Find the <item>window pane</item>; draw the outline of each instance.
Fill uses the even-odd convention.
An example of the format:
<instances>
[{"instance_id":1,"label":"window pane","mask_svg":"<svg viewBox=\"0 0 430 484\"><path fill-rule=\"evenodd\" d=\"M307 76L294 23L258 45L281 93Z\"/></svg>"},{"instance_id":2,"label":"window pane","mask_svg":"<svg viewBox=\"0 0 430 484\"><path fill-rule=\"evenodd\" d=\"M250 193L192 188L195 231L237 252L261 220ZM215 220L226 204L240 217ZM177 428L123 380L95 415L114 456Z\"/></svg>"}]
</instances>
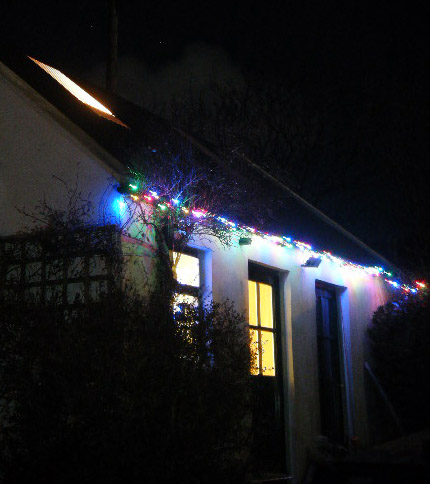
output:
<instances>
[{"instance_id":1,"label":"window pane","mask_svg":"<svg viewBox=\"0 0 430 484\"><path fill-rule=\"evenodd\" d=\"M195 296L190 295L186 294L180 294L176 293L174 297L173 306L173 310L174 312L178 312L182 311L183 307L183 305L189 305L195 308L199 307L198 306L198 298Z\"/></svg>"},{"instance_id":2,"label":"window pane","mask_svg":"<svg viewBox=\"0 0 430 484\"><path fill-rule=\"evenodd\" d=\"M259 331L254 329L250 329L251 339L251 352L253 357L254 355L254 360L252 363L251 370L251 374L256 375L260 374L259 373L259 364L258 343L258 335Z\"/></svg>"},{"instance_id":3,"label":"window pane","mask_svg":"<svg viewBox=\"0 0 430 484\"><path fill-rule=\"evenodd\" d=\"M260 323L262 327L273 328L273 307L272 290L272 286L265 284L259 282L260 300Z\"/></svg>"},{"instance_id":4,"label":"window pane","mask_svg":"<svg viewBox=\"0 0 430 484\"><path fill-rule=\"evenodd\" d=\"M187 254L180 254L173 252L174 262L179 255L179 260L176 268L177 280L180 284L189 285L189 286L198 287L200 286L199 263L198 257L191 256Z\"/></svg>"},{"instance_id":5,"label":"window pane","mask_svg":"<svg viewBox=\"0 0 430 484\"><path fill-rule=\"evenodd\" d=\"M257 315L257 286L256 282L252 281L248 281L249 295L249 324L255 326L259 325L258 324Z\"/></svg>"},{"instance_id":6,"label":"window pane","mask_svg":"<svg viewBox=\"0 0 430 484\"><path fill-rule=\"evenodd\" d=\"M266 331L261 331L261 337L262 359L262 374L266 376L275 376L275 368L274 345L274 337L273 333Z\"/></svg>"}]
</instances>

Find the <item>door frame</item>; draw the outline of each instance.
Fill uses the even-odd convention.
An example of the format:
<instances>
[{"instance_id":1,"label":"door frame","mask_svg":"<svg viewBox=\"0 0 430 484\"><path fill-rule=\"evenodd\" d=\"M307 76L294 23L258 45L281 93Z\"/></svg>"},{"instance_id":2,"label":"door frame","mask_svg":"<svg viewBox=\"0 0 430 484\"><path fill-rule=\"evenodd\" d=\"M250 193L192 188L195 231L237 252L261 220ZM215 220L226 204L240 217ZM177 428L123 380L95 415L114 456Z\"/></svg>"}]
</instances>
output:
<instances>
[{"instance_id":1,"label":"door frame","mask_svg":"<svg viewBox=\"0 0 430 484\"><path fill-rule=\"evenodd\" d=\"M291 287L289 279L289 271L272 266L254 260L248 259L248 273L247 281L252 279L249 272L249 265L257 266L262 272L266 271L277 276L277 285L278 301L277 320L278 344L277 350L279 353L277 357L277 364L281 365L280 380L283 405L280 410L282 414L284 433L284 451L285 449L284 462L286 471L291 477L295 472L295 451L294 447L295 443L294 432L295 425L294 406L294 396L295 392L294 387L293 352L292 327L291 298ZM246 283L246 306L249 310L248 306L249 302L248 285Z\"/></svg>"},{"instance_id":2,"label":"door frame","mask_svg":"<svg viewBox=\"0 0 430 484\"><path fill-rule=\"evenodd\" d=\"M351 438L354 434L355 408L354 401L351 347L349 309L349 300L347 287L339 286L316 279L315 282L315 297L317 288L333 292L336 299L336 306L338 334L339 358L341 386L341 396L342 404L343 424L344 444L349 447ZM315 298L315 322L317 317L316 296ZM319 384L318 386L318 396L319 394Z\"/></svg>"}]
</instances>

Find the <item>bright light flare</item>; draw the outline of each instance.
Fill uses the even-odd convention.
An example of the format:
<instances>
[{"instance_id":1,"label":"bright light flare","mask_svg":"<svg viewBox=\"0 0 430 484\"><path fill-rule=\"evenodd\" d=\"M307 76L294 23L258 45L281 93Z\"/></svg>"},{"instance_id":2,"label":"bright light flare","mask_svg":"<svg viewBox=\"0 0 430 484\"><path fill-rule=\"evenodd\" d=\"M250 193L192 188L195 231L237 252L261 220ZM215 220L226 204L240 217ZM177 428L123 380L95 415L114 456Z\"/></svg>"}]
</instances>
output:
<instances>
[{"instance_id":1,"label":"bright light flare","mask_svg":"<svg viewBox=\"0 0 430 484\"><path fill-rule=\"evenodd\" d=\"M201 218L205 216L207 214L204 211L200 210L192 210L192 212L193 216L197 218Z\"/></svg>"},{"instance_id":2,"label":"bright light flare","mask_svg":"<svg viewBox=\"0 0 430 484\"><path fill-rule=\"evenodd\" d=\"M52 77L74 96L83 103L93 108L111 116L114 117L113 113L99 102L80 87L74 82L58 70L43 63L31 57L28 57Z\"/></svg>"}]
</instances>

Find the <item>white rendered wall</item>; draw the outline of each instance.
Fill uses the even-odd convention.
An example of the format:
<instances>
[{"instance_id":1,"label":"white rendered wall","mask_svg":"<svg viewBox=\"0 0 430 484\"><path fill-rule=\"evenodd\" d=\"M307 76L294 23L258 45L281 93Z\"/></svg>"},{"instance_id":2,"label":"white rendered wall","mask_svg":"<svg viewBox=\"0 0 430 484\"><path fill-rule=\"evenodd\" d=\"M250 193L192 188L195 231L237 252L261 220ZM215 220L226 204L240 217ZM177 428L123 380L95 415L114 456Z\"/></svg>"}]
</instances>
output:
<instances>
[{"instance_id":1,"label":"white rendered wall","mask_svg":"<svg viewBox=\"0 0 430 484\"><path fill-rule=\"evenodd\" d=\"M89 198L93 201L95 221L106 209L109 213L113 201L105 191L113 174L91 148L90 143L86 145L76 128L72 134L71 125L64 117L20 80L4 66L0 63L0 236L9 235L25 229L31 221L19 213L16 208L24 209L32 213L36 204L45 197L51 207L64 208L68 200L65 185L53 177L57 177L68 184L70 188L75 188L77 179L77 187L83 198Z\"/></svg>"},{"instance_id":2,"label":"white rendered wall","mask_svg":"<svg viewBox=\"0 0 430 484\"><path fill-rule=\"evenodd\" d=\"M324 260L318 268L302 268L306 256L297 249L282 248L255 236L250 246L236 246L223 250L217 242L209 243L204 241L201 245L212 250L212 284L214 301L219 301L227 298L234 301L237 309L246 313L248 309L248 260L276 269L281 274L281 324L286 422L287 430L287 448L290 447L290 465L296 477L300 480L305 470L307 450L320 433L320 418L316 321L316 304L315 285L317 280L333 286L338 296L338 309L343 342L345 390L348 408L348 437L357 436L364 446L368 441L367 416L363 374L365 332L377 307L386 302L388 295L381 277L374 277L363 272L340 267L333 262Z\"/></svg>"},{"instance_id":3,"label":"white rendered wall","mask_svg":"<svg viewBox=\"0 0 430 484\"><path fill-rule=\"evenodd\" d=\"M281 277L281 324L286 421L290 466L297 477L303 476L306 459L306 450L320 433L315 286L316 279L335 286L338 296L345 355L345 375L350 407L350 436L356 435L364 445L367 441L367 421L363 379L364 335L374 310L386 301L387 296L381 279L340 267L333 262L323 261L318 268L302 268L303 255L299 250L283 248L255 237L251 246L235 246L224 250L216 243L195 241L195 246L205 249L206 292L211 288L214 301L229 299L235 302L237 311L247 313L248 297L248 260L279 270ZM0 64L0 236L9 235L25 229L30 221L15 209L26 207L29 212L44 196L53 207L64 207L67 199L64 187L53 175L63 180L73 187L78 173L78 187L84 197L90 194L95 208L94 219L97 220L103 211L112 212L111 208L118 194L106 190L113 174L112 162L101 149L92 144L53 108ZM129 278L144 284L148 277L140 278L151 266L151 250L142 243L137 244L131 239L123 238L124 254L129 260Z\"/></svg>"}]
</instances>

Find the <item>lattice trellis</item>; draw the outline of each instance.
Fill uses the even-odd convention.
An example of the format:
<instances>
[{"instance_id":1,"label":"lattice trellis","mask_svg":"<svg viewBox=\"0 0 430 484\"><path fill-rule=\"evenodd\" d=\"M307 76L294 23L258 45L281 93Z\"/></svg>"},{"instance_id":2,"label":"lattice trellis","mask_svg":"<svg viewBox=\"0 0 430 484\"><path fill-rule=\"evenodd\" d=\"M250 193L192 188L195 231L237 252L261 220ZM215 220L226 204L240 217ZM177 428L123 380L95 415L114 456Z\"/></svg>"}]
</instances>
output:
<instances>
[{"instance_id":1,"label":"lattice trellis","mask_svg":"<svg viewBox=\"0 0 430 484\"><path fill-rule=\"evenodd\" d=\"M21 298L49 303L66 305L100 299L111 292L118 281L116 276L120 268L120 238L115 226L104 226L89 229L79 230L62 235L48 232L37 235L4 237L0 239L0 295L4 298Z\"/></svg>"}]
</instances>

